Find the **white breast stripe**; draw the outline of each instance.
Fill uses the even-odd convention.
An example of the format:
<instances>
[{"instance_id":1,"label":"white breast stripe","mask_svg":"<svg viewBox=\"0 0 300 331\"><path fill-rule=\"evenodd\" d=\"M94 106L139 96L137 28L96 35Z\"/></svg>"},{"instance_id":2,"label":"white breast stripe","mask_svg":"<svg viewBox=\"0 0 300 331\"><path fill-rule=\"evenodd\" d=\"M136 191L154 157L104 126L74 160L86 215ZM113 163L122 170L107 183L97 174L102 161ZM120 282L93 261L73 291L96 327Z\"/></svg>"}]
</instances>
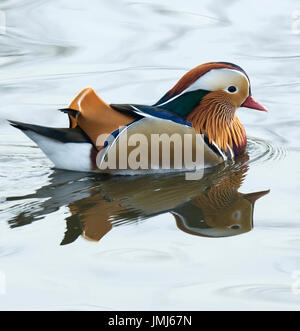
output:
<instances>
[{"instance_id":1,"label":"white breast stripe","mask_svg":"<svg viewBox=\"0 0 300 331\"><path fill-rule=\"evenodd\" d=\"M216 148L222 157L225 162L228 158L227 157L218 146L215 142L214 140L212 143L215 148L216 146Z\"/></svg>"},{"instance_id":2,"label":"white breast stripe","mask_svg":"<svg viewBox=\"0 0 300 331\"><path fill-rule=\"evenodd\" d=\"M233 151L227 143L227 146L231 156L231 159L235 158L234 157L234 152Z\"/></svg>"}]
</instances>

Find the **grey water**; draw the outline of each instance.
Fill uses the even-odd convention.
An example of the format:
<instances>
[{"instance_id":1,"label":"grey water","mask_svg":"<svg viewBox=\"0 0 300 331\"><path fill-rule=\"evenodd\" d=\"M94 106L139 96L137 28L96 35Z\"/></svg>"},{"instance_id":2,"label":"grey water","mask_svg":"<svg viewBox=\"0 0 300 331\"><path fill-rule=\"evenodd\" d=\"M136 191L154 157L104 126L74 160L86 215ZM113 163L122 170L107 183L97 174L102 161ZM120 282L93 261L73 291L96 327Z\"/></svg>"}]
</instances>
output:
<instances>
[{"instance_id":1,"label":"grey water","mask_svg":"<svg viewBox=\"0 0 300 331\"><path fill-rule=\"evenodd\" d=\"M84 2L77 0L1 0L0 6L0 310L168 310L300 310L300 208L299 199L300 177L299 165L300 159L300 3L295 0L279 1L171 0L93 0ZM212 61L234 62L244 68L251 80L253 97L271 109L268 114L244 108L237 111L250 139L244 159L232 165L224 165L206 174L201 181L185 181L183 174L111 177L57 170L31 140L7 124L8 119L56 127L68 127L68 119L56 109L66 106L81 89L91 85L106 102L151 104L158 100L186 71L199 64Z\"/></svg>"}]
</instances>

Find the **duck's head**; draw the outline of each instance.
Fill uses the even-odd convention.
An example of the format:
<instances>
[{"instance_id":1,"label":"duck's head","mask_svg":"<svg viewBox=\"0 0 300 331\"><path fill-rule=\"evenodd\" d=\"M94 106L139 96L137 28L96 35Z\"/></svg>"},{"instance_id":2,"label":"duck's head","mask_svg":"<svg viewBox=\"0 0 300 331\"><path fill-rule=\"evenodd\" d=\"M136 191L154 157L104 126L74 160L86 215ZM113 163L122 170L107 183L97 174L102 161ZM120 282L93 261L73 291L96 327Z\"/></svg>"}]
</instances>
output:
<instances>
[{"instance_id":1,"label":"duck's head","mask_svg":"<svg viewBox=\"0 0 300 331\"><path fill-rule=\"evenodd\" d=\"M244 181L248 172L249 166L245 164L241 165L236 163L235 165L226 167L222 170L211 173L212 182L201 192L186 203L178 206L171 212L174 216L178 228L185 232L195 235L207 237L224 237L238 235L250 231L253 227L253 222L254 206L256 201L270 192L270 190L243 194L238 191ZM249 157L245 157L238 162L243 162Z\"/></svg>"},{"instance_id":2,"label":"duck's head","mask_svg":"<svg viewBox=\"0 0 300 331\"><path fill-rule=\"evenodd\" d=\"M196 131L200 133L206 134L210 141L214 141L221 149L226 150L228 146L235 149L236 152L243 150L246 144L246 134L242 126L235 113L239 107L245 107L262 111L268 110L251 96L251 88L249 78L243 69L234 64L225 62L212 62L200 65L189 71L178 81L176 85L161 98L155 106L164 108L181 116L191 122Z\"/></svg>"}]
</instances>

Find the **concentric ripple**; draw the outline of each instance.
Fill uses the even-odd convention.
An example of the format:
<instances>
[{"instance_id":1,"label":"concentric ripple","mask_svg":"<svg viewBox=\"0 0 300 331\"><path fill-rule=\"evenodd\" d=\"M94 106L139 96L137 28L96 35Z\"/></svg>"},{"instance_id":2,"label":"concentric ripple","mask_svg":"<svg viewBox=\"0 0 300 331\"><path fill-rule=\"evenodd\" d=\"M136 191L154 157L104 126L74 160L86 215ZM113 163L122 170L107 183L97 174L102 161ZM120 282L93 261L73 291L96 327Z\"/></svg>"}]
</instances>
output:
<instances>
[{"instance_id":1,"label":"concentric ripple","mask_svg":"<svg viewBox=\"0 0 300 331\"><path fill-rule=\"evenodd\" d=\"M283 308L282 304L288 305L300 303L300 297L294 294L290 285L280 284L272 284L267 283L263 284L249 284L227 287L217 290L218 293L227 297L229 296L243 299L259 301L267 301L277 303L275 302L280 302L280 307L277 308Z\"/></svg>"},{"instance_id":2,"label":"concentric ripple","mask_svg":"<svg viewBox=\"0 0 300 331\"><path fill-rule=\"evenodd\" d=\"M284 146L281 146L275 143L258 138L254 137L249 137L248 140L247 151L249 155L250 159L247 163L250 164L259 164L270 161L277 161L283 159L286 155L286 150Z\"/></svg>"}]
</instances>

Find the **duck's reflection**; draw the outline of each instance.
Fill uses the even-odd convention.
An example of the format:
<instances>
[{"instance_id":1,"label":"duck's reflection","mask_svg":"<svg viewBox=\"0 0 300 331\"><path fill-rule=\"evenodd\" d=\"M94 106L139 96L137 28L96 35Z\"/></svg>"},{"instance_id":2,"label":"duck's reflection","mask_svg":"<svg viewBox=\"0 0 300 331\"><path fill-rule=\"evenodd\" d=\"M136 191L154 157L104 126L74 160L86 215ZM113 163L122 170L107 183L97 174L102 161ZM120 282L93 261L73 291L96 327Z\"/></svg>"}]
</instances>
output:
<instances>
[{"instance_id":1,"label":"duck's reflection","mask_svg":"<svg viewBox=\"0 0 300 331\"><path fill-rule=\"evenodd\" d=\"M52 175L51 184L43 187L34 194L17 198L9 198L13 200L31 198L49 198L9 221L11 227L20 226L42 218L46 215L57 210L62 206L68 206L71 215L66 218L67 228L62 244L68 244L76 240L80 235L89 240L98 241L114 227L133 222L138 222L168 212L172 214L177 228L189 234L207 237L221 237L237 235L250 231L253 226L253 211L255 201L270 191L265 191L245 194L238 192L248 170L248 165L237 164L216 169L205 175L201 180L191 181L186 180L183 173L170 175L128 176L103 177L89 176L82 178L83 174L60 171L55 171Z\"/></svg>"}]
</instances>

